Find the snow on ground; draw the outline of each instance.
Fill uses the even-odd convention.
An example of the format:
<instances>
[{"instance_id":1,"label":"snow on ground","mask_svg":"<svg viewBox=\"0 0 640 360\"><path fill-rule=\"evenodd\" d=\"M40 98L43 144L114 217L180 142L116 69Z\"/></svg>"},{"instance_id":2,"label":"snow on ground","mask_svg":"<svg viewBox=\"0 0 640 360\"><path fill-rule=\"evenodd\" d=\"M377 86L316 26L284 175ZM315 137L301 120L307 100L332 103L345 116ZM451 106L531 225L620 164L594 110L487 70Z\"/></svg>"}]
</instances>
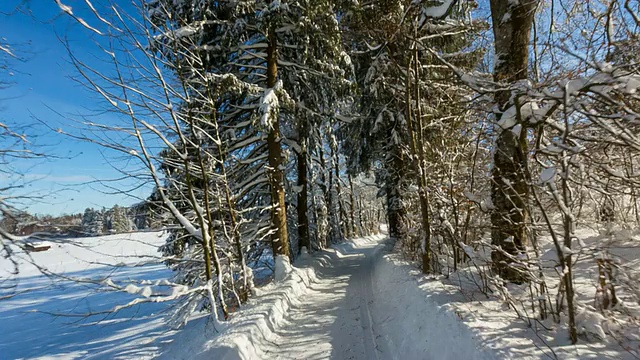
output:
<instances>
[{"instance_id":1,"label":"snow on ground","mask_svg":"<svg viewBox=\"0 0 640 360\"><path fill-rule=\"evenodd\" d=\"M347 242L305 259L297 261L286 279L280 282L270 284L258 290L259 294L251 300L249 305L235 313L218 335L206 316L190 322L184 330L177 334L161 355L161 359L388 359L493 359L492 354L482 351L469 331L455 315L439 307L437 303L429 301L408 272L390 262L383 256L390 247L384 236L372 236Z\"/></svg>"},{"instance_id":2,"label":"snow on ground","mask_svg":"<svg viewBox=\"0 0 640 360\"><path fill-rule=\"evenodd\" d=\"M570 345L565 324L559 326L550 320L528 322L518 317L506 302L495 296L487 296L480 292L473 280L479 280L471 267L448 277L422 275L414 263L403 260L400 254L391 252L391 243L380 235L351 241L298 261L286 279L260 288L248 306L235 313L223 329L213 329L204 315L193 321L168 344L161 355L162 359L429 359L628 359L635 358L629 348L625 351L615 339L580 338L579 344ZM576 280L576 288L582 295L577 299L584 304L593 300L584 295L592 293L597 275L593 269L593 260L584 258L576 267L590 266L591 270L582 269ZM602 237L578 231L585 248L604 241ZM640 336L632 322L624 328L627 337ZM546 253L542 258L553 258L553 246L542 239ZM508 288L515 296L527 286L510 284ZM548 276L550 288L558 285ZM587 323L594 323L594 319L578 319ZM634 304L627 304L625 309L631 309ZM527 312L526 303L521 312Z\"/></svg>"},{"instance_id":3,"label":"snow on ground","mask_svg":"<svg viewBox=\"0 0 640 360\"><path fill-rule=\"evenodd\" d=\"M205 314L197 315L182 331L170 331L165 324L163 313L171 304L145 303L119 312L88 317L71 317L67 315L107 310L130 301L133 295L121 292L107 292L93 283L71 281L43 276L37 268L23 262L17 281L16 295L0 302L0 359L29 358L94 358L117 359L148 358L158 355L163 359L519 359L540 359L557 356L562 359L633 358L632 354L623 350L615 340L582 339L574 346L569 344L566 329L549 321L527 323L499 298L485 296L475 288L473 271L468 268L447 278L422 275L414 263L402 260L400 255L391 251L391 242L381 235L349 241L313 255L302 255L283 279L256 289L256 295L217 330ZM31 253L34 261L70 278L100 280L109 277L115 281L140 280L161 280L172 275L163 265L157 265L157 246L164 242L165 235L158 233L135 233L55 242L49 251ZM578 299L582 304L590 303L597 275L593 259L585 256L577 265L576 289L581 293ZM609 241L597 234L578 232L584 254L593 253L593 247ZM611 236L613 244L624 250L618 256L632 256L628 241L635 241L639 233ZM628 322L615 328L612 323L606 330L632 337L640 334L636 323ZM553 248L542 239L544 251L542 261L553 261ZM518 297L519 286L511 284L508 291ZM626 311L638 310L636 304L625 302ZM10 264L2 259L0 269L10 269ZM631 261L628 265L638 271L638 263ZM549 286L554 286L553 279L548 275ZM543 325L554 329L541 332ZM584 323L595 323L587 318Z\"/></svg>"},{"instance_id":4,"label":"snow on ground","mask_svg":"<svg viewBox=\"0 0 640 360\"><path fill-rule=\"evenodd\" d=\"M458 297L459 291L452 288L446 289L441 282L430 279L423 275L413 263L402 261L396 252L383 255L375 267L375 288L376 292L375 313L382 317L378 321L379 335L385 338L390 354L395 354L384 359L467 359L471 360L504 358L509 359L520 358L511 356L501 357L500 348L481 337L479 333L491 333L495 324L487 323L483 329L475 331L451 303Z\"/></svg>"},{"instance_id":5,"label":"snow on ground","mask_svg":"<svg viewBox=\"0 0 640 360\"><path fill-rule=\"evenodd\" d=\"M53 273L75 280L64 279L59 276L47 277L28 261L25 254L18 254L21 263L19 275L14 279L15 296L0 301L0 359L36 358L43 359L59 359L88 358L115 359L148 358L155 354L163 338L170 334L164 323L163 312L169 304L146 303L122 310L115 314L103 314L91 316L68 316L104 311L132 300L133 296L122 292L110 292L92 282L110 277L113 281L144 280L162 280L171 275L164 265L157 264L158 247L167 237L161 232L147 232L74 239L56 240L48 251L30 253L33 262ZM12 265L3 258L0 262L0 272L10 270ZM5 290L0 290L0 296L10 294ZM86 282L76 280L91 280Z\"/></svg>"},{"instance_id":6,"label":"snow on ground","mask_svg":"<svg viewBox=\"0 0 640 360\"><path fill-rule=\"evenodd\" d=\"M640 349L638 345L640 338L640 305L627 299L624 293L618 285L618 296L622 304L618 309L623 313L616 315L609 310L606 318L593 307L598 277L596 258L606 247L611 254L618 253L618 261L624 256L628 261L621 264L634 269L636 276L640 271L638 263L640 233L631 234L627 231L617 235L604 236L593 230L581 229L575 233L579 241L573 247L577 260L574 266L576 301L579 307L576 322L580 336L577 344L571 345L566 324L568 319L562 318L559 325L550 318L543 320L519 318L511 306L496 294L488 296L479 291L480 277L472 266L453 273L447 279L443 276L429 277L422 275L413 263L402 260L399 254L386 255L384 265L377 267L385 282L399 281L404 277L394 278L392 273L411 274L413 278L407 291L416 293L411 297L423 297L426 303L440 307L446 313L456 315L483 348L490 349L498 358L511 359L636 359ZM557 256L550 238L541 238L539 242L542 252L541 260L547 284L554 300L560 281L556 274ZM514 303L521 314L531 316L528 285L507 284L506 289L515 300L523 301ZM485 266L480 259L489 255L480 255L476 260L480 266ZM608 334L601 339L597 334L603 331Z\"/></svg>"}]
</instances>

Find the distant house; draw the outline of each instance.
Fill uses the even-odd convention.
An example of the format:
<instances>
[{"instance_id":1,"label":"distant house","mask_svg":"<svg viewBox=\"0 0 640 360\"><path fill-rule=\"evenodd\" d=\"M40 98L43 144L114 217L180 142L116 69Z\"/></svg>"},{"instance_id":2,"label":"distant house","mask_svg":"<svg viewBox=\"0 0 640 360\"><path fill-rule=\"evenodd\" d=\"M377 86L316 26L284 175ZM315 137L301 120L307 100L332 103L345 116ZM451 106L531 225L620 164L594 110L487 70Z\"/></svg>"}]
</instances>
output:
<instances>
[{"instance_id":1,"label":"distant house","mask_svg":"<svg viewBox=\"0 0 640 360\"><path fill-rule=\"evenodd\" d=\"M19 230L18 231L18 235L24 236L28 236L37 233L43 233L53 237L54 234L58 234L62 232L61 228L52 224L40 222L41 221L34 221L27 223L22 223L18 225Z\"/></svg>"},{"instance_id":2,"label":"distant house","mask_svg":"<svg viewBox=\"0 0 640 360\"><path fill-rule=\"evenodd\" d=\"M37 221L29 221L31 222L26 222L20 223L17 225L18 231L18 235L20 235L25 236L30 235L36 232L40 232L44 231L46 226L42 224L41 224Z\"/></svg>"},{"instance_id":3,"label":"distant house","mask_svg":"<svg viewBox=\"0 0 640 360\"><path fill-rule=\"evenodd\" d=\"M26 251L33 252L37 252L46 251L50 249L51 247L51 243L44 241L27 241L24 246Z\"/></svg>"}]
</instances>

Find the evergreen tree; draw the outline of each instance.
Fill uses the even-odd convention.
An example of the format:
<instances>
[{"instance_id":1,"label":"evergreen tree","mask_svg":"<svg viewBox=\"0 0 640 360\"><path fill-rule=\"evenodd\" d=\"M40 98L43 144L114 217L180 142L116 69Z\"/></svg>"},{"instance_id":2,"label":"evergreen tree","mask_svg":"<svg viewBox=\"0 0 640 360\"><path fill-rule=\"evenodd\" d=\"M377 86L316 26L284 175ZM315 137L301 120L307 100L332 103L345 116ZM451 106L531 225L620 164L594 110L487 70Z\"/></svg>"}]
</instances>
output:
<instances>
[{"instance_id":1,"label":"evergreen tree","mask_svg":"<svg viewBox=\"0 0 640 360\"><path fill-rule=\"evenodd\" d=\"M105 225L104 220L104 213L99 210L95 210L92 208L87 208L84 212L81 225L84 233L95 236L104 234Z\"/></svg>"},{"instance_id":2,"label":"evergreen tree","mask_svg":"<svg viewBox=\"0 0 640 360\"><path fill-rule=\"evenodd\" d=\"M407 206L412 201L408 188L417 185L420 210L421 237L419 241L424 271L431 272L430 252L433 210L434 205L430 199L434 196L427 168L435 152L446 151L441 140L463 131L454 124L460 124L460 116L464 111L463 106L456 106L465 94L455 89L455 78L450 70L440 64L430 51L444 53L458 65L471 69L480 57L465 50L473 39L474 30L464 21L467 9L453 2L444 2L439 5L402 2L373 2L366 11L357 11L350 20L351 46L359 50L359 56L355 60L361 94L359 108L361 116L345 128L344 136L350 167L354 172L365 171L376 165L377 178L386 196L389 234L401 242L408 242L409 216ZM440 23L440 19L451 16L446 23ZM438 144L438 150L430 144ZM442 106L443 102L452 106Z\"/></svg>"},{"instance_id":3,"label":"evergreen tree","mask_svg":"<svg viewBox=\"0 0 640 360\"><path fill-rule=\"evenodd\" d=\"M220 90L214 107L219 121L226 130L223 136L225 164L233 188L235 203L253 222L243 227L243 237L258 238L270 237L272 253L288 256L290 252L286 219L283 150L285 137L292 139L285 142L299 152L299 162L303 168L308 139L307 133L314 120L335 113L334 102L349 82L344 80L348 70L348 56L342 52L338 24L330 1L317 1L263 2L259 1L186 6L162 5L171 11L175 33L190 33L189 38L203 59L201 69ZM306 200L299 200L300 219L304 219ZM152 11L158 24L164 24L161 10ZM165 48L170 49L172 41L177 39L168 35L163 38ZM304 197L306 190L305 180L299 180L302 190L297 193ZM263 219L264 208L271 208L271 219ZM156 9L161 9L158 1Z\"/></svg>"},{"instance_id":4,"label":"evergreen tree","mask_svg":"<svg viewBox=\"0 0 640 360\"><path fill-rule=\"evenodd\" d=\"M115 206L110 210L111 216L111 225L110 230L115 233L120 233L127 232L132 230L131 224L127 215L127 208L121 207L117 205L113 205Z\"/></svg>"}]
</instances>

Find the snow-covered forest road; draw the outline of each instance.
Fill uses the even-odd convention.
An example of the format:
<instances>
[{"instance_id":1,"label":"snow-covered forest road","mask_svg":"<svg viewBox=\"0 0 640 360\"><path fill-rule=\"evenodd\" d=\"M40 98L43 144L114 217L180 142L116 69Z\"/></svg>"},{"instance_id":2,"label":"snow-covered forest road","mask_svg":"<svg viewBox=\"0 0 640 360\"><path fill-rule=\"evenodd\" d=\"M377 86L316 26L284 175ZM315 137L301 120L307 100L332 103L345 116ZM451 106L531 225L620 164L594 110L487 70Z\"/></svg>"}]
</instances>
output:
<instances>
[{"instance_id":1,"label":"snow-covered forest road","mask_svg":"<svg viewBox=\"0 0 640 360\"><path fill-rule=\"evenodd\" d=\"M280 327L274 330L275 337L272 343L267 343L266 354L273 353L274 357L285 359L368 359L386 358L381 355L385 348L382 338L377 335L375 322L373 316L373 305L375 301L372 285L372 276L377 258L382 252L386 239L379 241L372 240L355 243L351 242L341 245L337 250L323 254L324 259L331 262L331 266L321 268L316 271L318 282L314 283L299 297L300 302L295 302L286 314Z\"/></svg>"},{"instance_id":2,"label":"snow-covered forest road","mask_svg":"<svg viewBox=\"0 0 640 360\"><path fill-rule=\"evenodd\" d=\"M406 289L416 287L411 277L385 259L393 243L386 236L378 235L348 241L311 255L302 255L286 278L261 288L248 306L236 313L218 335L208 325L206 316L190 322L161 354L162 359L359 359L429 358L427 347L438 343L425 343L425 332L433 329L436 334L442 330L420 325L425 323L424 315L434 319L439 317L431 311L425 311L408 320L401 309L416 304L424 309L424 298L409 304L403 300L393 300L392 294L410 293ZM412 329L413 334L405 335L405 325ZM416 342L415 337L424 337Z\"/></svg>"},{"instance_id":3,"label":"snow-covered forest road","mask_svg":"<svg viewBox=\"0 0 640 360\"><path fill-rule=\"evenodd\" d=\"M206 314L194 319L168 343L161 353L160 359L218 360L225 359L361 359L365 360L386 359L460 359L483 360L496 358L480 348L473 335L454 313L441 306L450 298L430 298L418 285L416 278L408 272L415 268L411 265L400 265L391 252L392 242L385 235L375 235L347 241L311 255L302 255L285 278L260 288L249 304L233 315L217 333L212 327Z\"/></svg>"}]
</instances>

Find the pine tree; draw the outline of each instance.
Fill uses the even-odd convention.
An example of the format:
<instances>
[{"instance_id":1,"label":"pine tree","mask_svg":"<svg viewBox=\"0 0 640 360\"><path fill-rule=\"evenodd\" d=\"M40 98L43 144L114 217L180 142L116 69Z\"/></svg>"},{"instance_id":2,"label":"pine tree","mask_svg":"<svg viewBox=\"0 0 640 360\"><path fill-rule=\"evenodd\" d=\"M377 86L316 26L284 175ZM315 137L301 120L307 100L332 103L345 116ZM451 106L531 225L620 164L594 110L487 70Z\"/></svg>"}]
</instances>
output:
<instances>
[{"instance_id":1,"label":"pine tree","mask_svg":"<svg viewBox=\"0 0 640 360\"><path fill-rule=\"evenodd\" d=\"M356 63L359 69L359 84L362 90L360 107L361 117L347 126L345 136L351 168L356 172L368 169L379 159L384 159L381 167L377 169L378 179L386 194L390 235L402 242L408 241L409 214L407 207L412 200L408 190L410 186L417 186L420 209L419 221L422 229L420 243L424 272L431 272L430 255L433 207L431 189L437 188L429 183L432 174L426 172L430 162L434 160L432 143L440 143L441 139L450 138L452 133L445 133L442 118L453 124L464 109L453 105L443 107L443 103L455 104L464 94L455 89L455 81L451 72L443 67L430 51L445 53L459 65L471 68L478 61L479 55L462 51L472 40L473 31L465 21L465 8L448 1L440 5L397 2L373 2L366 12L356 12L351 22L353 46L360 49ZM455 133L461 132L454 126L445 126ZM439 23L441 18L452 17L445 23Z\"/></svg>"},{"instance_id":2,"label":"pine tree","mask_svg":"<svg viewBox=\"0 0 640 360\"><path fill-rule=\"evenodd\" d=\"M91 208L87 208L84 213L82 219L81 225L84 233L95 236L103 234L105 226L104 219L104 212Z\"/></svg>"},{"instance_id":3,"label":"pine tree","mask_svg":"<svg viewBox=\"0 0 640 360\"><path fill-rule=\"evenodd\" d=\"M111 225L110 230L115 233L122 233L127 232L131 230L131 225L129 220L127 216L127 209L117 205L113 205L115 206L110 210L111 214Z\"/></svg>"},{"instance_id":4,"label":"pine tree","mask_svg":"<svg viewBox=\"0 0 640 360\"><path fill-rule=\"evenodd\" d=\"M402 124L404 99L397 90L402 86L398 82L402 77L402 72L395 62L395 58L406 58L403 50L408 48L405 38L399 37L386 44L401 27L404 5L402 1L373 1L367 9L356 7L345 21L349 30L348 45L353 53L357 79L361 94L358 108L360 116L349 124L343 136L345 141L345 153L349 160L349 166L354 172L368 171L377 159L382 159L382 167L377 168L377 178L386 195L390 236L401 241L406 237L406 210L402 197L407 185L405 173L406 166L401 148L406 141L406 130Z\"/></svg>"},{"instance_id":5,"label":"pine tree","mask_svg":"<svg viewBox=\"0 0 640 360\"><path fill-rule=\"evenodd\" d=\"M332 114L336 96L350 82L341 80L346 72L338 65L348 59L342 51L337 21L330 1L292 1L287 3L273 2L248 2L211 4L204 6L175 7L171 4L164 4L175 12L171 19L177 19L177 34L192 28L193 34L189 36L204 59L203 70L210 73L212 81L221 82L229 77L233 79L235 88L221 94L215 107L222 125L228 130L223 139L226 149L234 160L229 159L229 173L238 207L257 209L248 217L254 219L254 227L245 227L244 236L262 239L268 232L274 254L289 256L289 243L286 222L283 150L285 133L280 128L292 129L296 121L301 123L302 136L299 140L303 145L294 144L296 149L304 149L306 141L304 133L310 118ZM260 210L256 206L270 207L271 211L270 227L265 230ZM203 19L216 19L198 26ZM301 204L300 211L306 213L305 204ZM267 193L271 201L265 202ZM165 42L173 41L165 37Z\"/></svg>"}]
</instances>

